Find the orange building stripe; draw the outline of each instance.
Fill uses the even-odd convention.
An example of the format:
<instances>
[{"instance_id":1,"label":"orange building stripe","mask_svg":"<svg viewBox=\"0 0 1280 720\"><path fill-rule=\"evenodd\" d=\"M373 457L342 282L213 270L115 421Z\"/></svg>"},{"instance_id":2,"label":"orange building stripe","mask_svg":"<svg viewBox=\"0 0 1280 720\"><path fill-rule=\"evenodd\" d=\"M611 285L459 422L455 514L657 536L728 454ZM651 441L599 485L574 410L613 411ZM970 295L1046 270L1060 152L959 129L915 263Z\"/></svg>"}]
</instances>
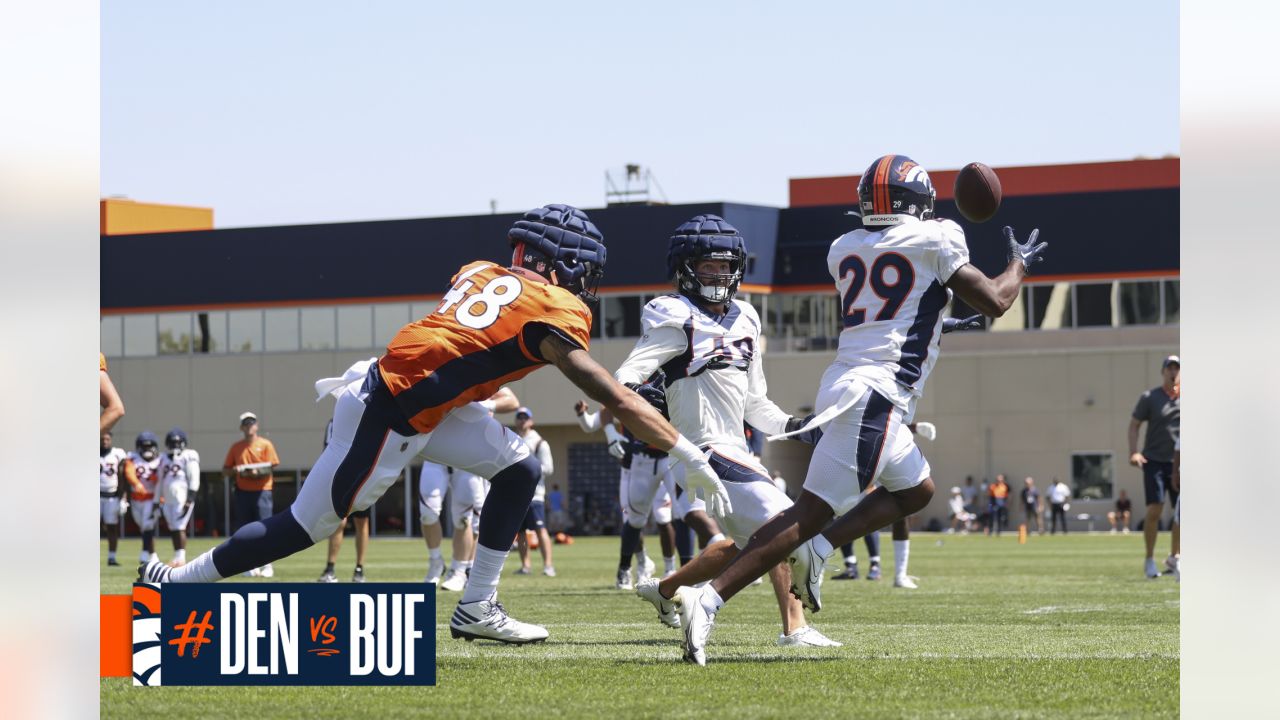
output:
<instances>
[{"instance_id":1,"label":"orange building stripe","mask_svg":"<svg viewBox=\"0 0 1280 720\"><path fill-rule=\"evenodd\" d=\"M100 595L100 677L132 677L132 597L128 595Z\"/></svg>"}]
</instances>

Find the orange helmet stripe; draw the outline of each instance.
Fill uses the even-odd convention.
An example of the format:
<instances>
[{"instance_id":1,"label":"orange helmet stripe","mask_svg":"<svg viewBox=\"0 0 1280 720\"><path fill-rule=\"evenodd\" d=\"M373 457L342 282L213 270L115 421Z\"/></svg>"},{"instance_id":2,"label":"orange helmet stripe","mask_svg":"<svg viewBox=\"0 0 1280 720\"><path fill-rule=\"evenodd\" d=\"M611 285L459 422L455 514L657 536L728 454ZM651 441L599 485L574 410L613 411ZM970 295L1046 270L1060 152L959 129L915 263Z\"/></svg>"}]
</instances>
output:
<instances>
[{"instance_id":1,"label":"orange helmet stripe","mask_svg":"<svg viewBox=\"0 0 1280 720\"><path fill-rule=\"evenodd\" d=\"M882 158L876 168L873 179L873 212L877 214L887 214L892 212L889 196L888 177L890 169L893 163L894 155L889 155Z\"/></svg>"}]
</instances>

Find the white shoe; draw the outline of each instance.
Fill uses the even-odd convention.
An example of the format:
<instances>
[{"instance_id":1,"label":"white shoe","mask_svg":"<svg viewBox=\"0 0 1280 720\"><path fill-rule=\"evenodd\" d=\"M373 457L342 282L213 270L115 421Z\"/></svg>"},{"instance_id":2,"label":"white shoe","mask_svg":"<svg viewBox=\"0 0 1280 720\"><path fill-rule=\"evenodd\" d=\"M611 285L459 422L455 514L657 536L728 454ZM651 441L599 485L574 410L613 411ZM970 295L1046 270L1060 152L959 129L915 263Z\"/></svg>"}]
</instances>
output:
<instances>
[{"instance_id":1,"label":"white shoe","mask_svg":"<svg viewBox=\"0 0 1280 720\"><path fill-rule=\"evenodd\" d=\"M825 567L825 559L814 550L812 541L808 541L796 549L788 558L791 568L791 594L801 601L804 607L815 613L821 610L820 588Z\"/></svg>"},{"instance_id":2,"label":"white shoe","mask_svg":"<svg viewBox=\"0 0 1280 720\"><path fill-rule=\"evenodd\" d=\"M468 603L458 603L450 622L450 633L452 638L465 638L468 642L478 639L490 639L509 644L521 645L528 643L545 641L549 634L544 627L518 621L508 615L502 605L496 600Z\"/></svg>"},{"instance_id":3,"label":"white shoe","mask_svg":"<svg viewBox=\"0 0 1280 720\"><path fill-rule=\"evenodd\" d=\"M679 616L672 601L662 597L659 591L658 580L651 578L636 585L636 593L640 598L649 602L656 608L660 621L665 625L672 628L677 628L681 627Z\"/></svg>"},{"instance_id":4,"label":"white shoe","mask_svg":"<svg viewBox=\"0 0 1280 720\"><path fill-rule=\"evenodd\" d=\"M706 664L706 655L705 648L714 624L715 614L707 611L702 602L702 598L705 588L694 588L683 586L678 588L671 601L676 607L685 636L685 648L684 661L702 666Z\"/></svg>"},{"instance_id":5,"label":"white shoe","mask_svg":"<svg viewBox=\"0 0 1280 720\"><path fill-rule=\"evenodd\" d=\"M918 578L914 576L896 576L894 582L894 587L912 589L919 589L916 581Z\"/></svg>"},{"instance_id":6,"label":"white shoe","mask_svg":"<svg viewBox=\"0 0 1280 720\"><path fill-rule=\"evenodd\" d=\"M1180 556L1175 562L1174 574L1175 582L1180 584Z\"/></svg>"},{"instance_id":7,"label":"white shoe","mask_svg":"<svg viewBox=\"0 0 1280 720\"><path fill-rule=\"evenodd\" d=\"M556 569L552 566L544 566L543 571L543 575L550 577L556 577Z\"/></svg>"},{"instance_id":8,"label":"white shoe","mask_svg":"<svg viewBox=\"0 0 1280 720\"><path fill-rule=\"evenodd\" d=\"M642 563L636 569L636 585L652 578L656 569L656 565L653 560L646 555Z\"/></svg>"},{"instance_id":9,"label":"white shoe","mask_svg":"<svg viewBox=\"0 0 1280 720\"><path fill-rule=\"evenodd\" d=\"M243 573L244 577L259 577L263 574L260 568L254 568Z\"/></svg>"},{"instance_id":10,"label":"white shoe","mask_svg":"<svg viewBox=\"0 0 1280 720\"><path fill-rule=\"evenodd\" d=\"M267 578L272 578L274 575L274 570L272 565L269 563L260 568L260 573L262 577Z\"/></svg>"},{"instance_id":11,"label":"white shoe","mask_svg":"<svg viewBox=\"0 0 1280 720\"><path fill-rule=\"evenodd\" d=\"M763 576L757 578L749 584L752 586L758 586L763 584Z\"/></svg>"},{"instance_id":12,"label":"white shoe","mask_svg":"<svg viewBox=\"0 0 1280 720\"><path fill-rule=\"evenodd\" d=\"M441 589L452 592L460 592L466 587L467 577L464 570L458 569L450 572L449 576L439 585Z\"/></svg>"},{"instance_id":13,"label":"white shoe","mask_svg":"<svg viewBox=\"0 0 1280 720\"><path fill-rule=\"evenodd\" d=\"M445 567L442 556L441 558L430 559L427 573L423 582L438 584L443 574Z\"/></svg>"},{"instance_id":14,"label":"white shoe","mask_svg":"<svg viewBox=\"0 0 1280 720\"><path fill-rule=\"evenodd\" d=\"M777 644L784 647L795 646L822 647L841 647L843 643L828 638L815 628L811 626L806 626L788 635L780 634L777 640Z\"/></svg>"},{"instance_id":15,"label":"white shoe","mask_svg":"<svg viewBox=\"0 0 1280 720\"><path fill-rule=\"evenodd\" d=\"M335 574L330 571L324 571L317 581L318 583L327 584L337 583L338 581Z\"/></svg>"},{"instance_id":16,"label":"white shoe","mask_svg":"<svg viewBox=\"0 0 1280 720\"><path fill-rule=\"evenodd\" d=\"M1158 569L1156 564L1153 558L1147 558L1145 562L1145 574L1148 579L1154 579L1159 578L1161 574Z\"/></svg>"},{"instance_id":17,"label":"white shoe","mask_svg":"<svg viewBox=\"0 0 1280 720\"><path fill-rule=\"evenodd\" d=\"M1175 573L1177 570L1179 562L1179 556L1171 555L1165 559L1164 563L1165 567L1169 573Z\"/></svg>"},{"instance_id":18,"label":"white shoe","mask_svg":"<svg viewBox=\"0 0 1280 720\"><path fill-rule=\"evenodd\" d=\"M631 577L631 573L629 569L619 569L616 582L616 588L620 590L632 590L634 587Z\"/></svg>"},{"instance_id":19,"label":"white shoe","mask_svg":"<svg viewBox=\"0 0 1280 720\"><path fill-rule=\"evenodd\" d=\"M168 582L171 573L173 569L161 562L153 555L147 563L140 563L137 582L148 583L159 583Z\"/></svg>"}]
</instances>

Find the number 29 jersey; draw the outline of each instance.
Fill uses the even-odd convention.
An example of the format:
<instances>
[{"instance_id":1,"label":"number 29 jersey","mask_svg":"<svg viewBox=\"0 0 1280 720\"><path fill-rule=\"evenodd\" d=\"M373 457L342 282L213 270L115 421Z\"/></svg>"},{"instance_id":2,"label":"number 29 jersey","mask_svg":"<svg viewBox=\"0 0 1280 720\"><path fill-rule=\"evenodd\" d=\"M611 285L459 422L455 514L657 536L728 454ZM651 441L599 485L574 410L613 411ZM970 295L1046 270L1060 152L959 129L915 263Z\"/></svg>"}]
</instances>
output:
<instances>
[{"instance_id":1,"label":"number 29 jersey","mask_svg":"<svg viewBox=\"0 0 1280 720\"><path fill-rule=\"evenodd\" d=\"M904 414L904 422L909 422L926 381L937 359L941 325L952 292L944 286L957 269L970 262L963 230L951 220L922 221L909 216L904 223L877 230L860 229L842 235L833 242L826 260L840 299L842 325L836 359L823 382L826 387L833 378L851 374L860 377L897 406Z\"/></svg>"},{"instance_id":2,"label":"number 29 jersey","mask_svg":"<svg viewBox=\"0 0 1280 720\"><path fill-rule=\"evenodd\" d=\"M432 313L403 327L389 343L386 354L379 360L379 372L402 412L416 431L431 432L452 409L489 397L503 385L519 379L546 363L536 348L525 343L544 334L524 335L528 324L538 324L581 348L588 350L592 313L578 297L563 288L536 280L520 272L480 260L464 266L452 279L452 286Z\"/></svg>"}]
</instances>

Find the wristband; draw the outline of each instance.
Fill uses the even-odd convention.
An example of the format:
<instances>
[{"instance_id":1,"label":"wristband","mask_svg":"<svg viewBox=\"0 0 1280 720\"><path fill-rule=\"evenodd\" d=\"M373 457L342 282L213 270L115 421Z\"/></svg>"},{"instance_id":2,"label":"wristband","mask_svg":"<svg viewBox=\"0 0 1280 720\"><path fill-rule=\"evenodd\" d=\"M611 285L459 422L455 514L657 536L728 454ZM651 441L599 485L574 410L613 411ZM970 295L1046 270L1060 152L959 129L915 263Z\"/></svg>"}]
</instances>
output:
<instances>
[{"instance_id":1,"label":"wristband","mask_svg":"<svg viewBox=\"0 0 1280 720\"><path fill-rule=\"evenodd\" d=\"M600 429L600 416L599 412L585 412L577 417L578 422L582 430L589 433Z\"/></svg>"}]
</instances>

